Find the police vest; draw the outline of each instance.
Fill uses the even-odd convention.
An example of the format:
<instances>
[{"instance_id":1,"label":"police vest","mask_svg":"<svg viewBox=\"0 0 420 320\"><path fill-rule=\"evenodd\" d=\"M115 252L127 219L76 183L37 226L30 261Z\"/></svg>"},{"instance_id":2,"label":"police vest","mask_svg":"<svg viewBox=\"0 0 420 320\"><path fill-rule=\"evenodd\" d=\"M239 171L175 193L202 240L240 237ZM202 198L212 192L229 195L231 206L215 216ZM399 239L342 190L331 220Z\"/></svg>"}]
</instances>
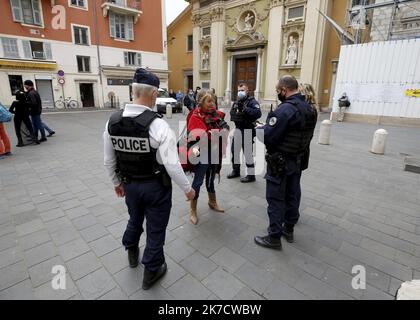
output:
<instances>
[{"instance_id":1,"label":"police vest","mask_svg":"<svg viewBox=\"0 0 420 320\"><path fill-rule=\"evenodd\" d=\"M161 118L162 116L150 110L146 110L137 117L122 117L123 111L116 112L111 117L108 126L108 131L110 135L113 148L115 150L117 161L117 167L116 172L122 179L133 180L149 180L154 178L158 178L160 174L164 171L164 167L157 162L156 155L157 150L151 147L149 137L149 128L152 122L157 118Z\"/></svg>"},{"instance_id":2,"label":"police vest","mask_svg":"<svg viewBox=\"0 0 420 320\"><path fill-rule=\"evenodd\" d=\"M288 130L282 142L277 146L276 150L283 154L290 155L297 155L301 154L305 152L309 146L313 136L317 121L317 112L315 108L309 108L302 105L297 102L293 101L286 101L293 105L299 112L301 116L302 120L299 126L297 126Z\"/></svg>"},{"instance_id":3,"label":"police vest","mask_svg":"<svg viewBox=\"0 0 420 320\"><path fill-rule=\"evenodd\" d=\"M251 100L251 97L247 97L246 101L240 102L235 102L233 106L232 107L230 114L230 120L235 123L236 127L243 129L250 129L255 127L252 122L250 122L245 118L245 114L243 110L246 108Z\"/></svg>"}]
</instances>

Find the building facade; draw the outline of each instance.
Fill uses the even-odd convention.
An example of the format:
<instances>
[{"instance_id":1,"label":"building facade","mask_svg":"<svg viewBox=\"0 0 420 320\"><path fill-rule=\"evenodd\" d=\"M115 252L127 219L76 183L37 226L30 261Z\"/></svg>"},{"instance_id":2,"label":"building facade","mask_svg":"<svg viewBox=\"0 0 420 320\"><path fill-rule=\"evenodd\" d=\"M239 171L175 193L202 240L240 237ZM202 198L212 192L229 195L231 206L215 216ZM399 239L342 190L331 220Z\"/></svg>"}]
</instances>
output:
<instances>
[{"instance_id":1,"label":"building facade","mask_svg":"<svg viewBox=\"0 0 420 320\"><path fill-rule=\"evenodd\" d=\"M125 102L130 100L130 86L134 70L141 66L156 72L160 78L163 88L168 87L168 74L166 44L166 30L164 0L2 0L3 19L0 28L0 82L5 85L0 86L0 101L7 106L14 100L13 94L15 90L22 88L22 81L29 79L33 81L42 98L44 108L54 108L56 101L62 97L76 99L81 107L92 107L115 106L117 102Z\"/></svg>"},{"instance_id":2,"label":"building facade","mask_svg":"<svg viewBox=\"0 0 420 320\"><path fill-rule=\"evenodd\" d=\"M193 45L192 22L191 18L192 6L190 5L167 27L168 49L169 83L169 88L177 92L180 90L185 93L186 93L188 89L193 89Z\"/></svg>"},{"instance_id":3,"label":"building facade","mask_svg":"<svg viewBox=\"0 0 420 320\"><path fill-rule=\"evenodd\" d=\"M227 104L235 98L238 83L245 81L262 104L268 105L276 103L276 95L275 86L280 76L287 74L292 74L301 82L313 84L320 96L322 89L322 73L324 69L327 44L325 40L326 34L326 22L317 10L328 13L332 10L331 1L323 0L261 0L255 1L233 0L227 1L189 0L193 7L192 11L194 48L193 53L194 86L199 86L205 88L214 88L219 98L224 99Z\"/></svg>"}]
</instances>

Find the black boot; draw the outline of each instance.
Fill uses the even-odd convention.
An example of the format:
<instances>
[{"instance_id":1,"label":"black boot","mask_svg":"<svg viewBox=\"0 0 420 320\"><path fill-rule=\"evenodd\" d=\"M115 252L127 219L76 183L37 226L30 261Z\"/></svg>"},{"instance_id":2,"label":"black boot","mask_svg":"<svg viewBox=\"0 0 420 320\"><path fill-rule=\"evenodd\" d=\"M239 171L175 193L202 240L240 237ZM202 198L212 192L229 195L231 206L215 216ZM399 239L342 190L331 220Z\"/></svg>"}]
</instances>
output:
<instances>
[{"instance_id":1,"label":"black boot","mask_svg":"<svg viewBox=\"0 0 420 320\"><path fill-rule=\"evenodd\" d=\"M235 178L240 177L240 168L235 168L235 166L231 173L227 176L228 179L232 179Z\"/></svg>"},{"instance_id":2,"label":"black boot","mask_svg":"<svg viewBox=\"0 0 420 320\"><path fill-rule=\"evenodd\" d=\"M153 272L149 271L146 267L144 270L143 284L142 285L143 290L147 290L151 288L160 278L164 276L167 271L167 266L166 261L157 271Z\"/></svg>"},{"instance_id":3,"label":"black boot","mask_svg":"<svg viewBox=\"0 0 420 320\"><path fill-rule=\"evenodd\" d=\"M268 235L263 237L257 236L254 239L254 240L256 244L264 247L273 249L278 250L282 250L281 238L277 239Z\"/></svg>"},{"instance_id":4,"label":"black boot","mask_svg":"<svg viewBox=\"0 0 420 320\"><path fill-rule=\"evenodd\" d=\"M248 175L244 177L239 180L243 183L246 183L255 182L256 180L255 176L253 175Z\"/></svg>"},{"instance_id":5,"label":"black boot","mask_svg":"<svg viewBox=\"0 0 420 320\"><path fill-rule=\"evenodd\" d=\"M19 138L18 141L18 145L17 143L16 147L23 147L24 146L22 138Z\"/></svg>"},{"instance_id":6,"label":"black boot","mask_svg":"<svg viewBox=\"0 0 420 320\"><path fill-rule=\"evenodd\" d=\"M287 242L292 243L294 242L294 226L292 225L285 224L283 228L282 233Z\"/></svg>"},{"instance_id":7,"label":"black boot","mask_svg":"<svg viewBox=\"0 0 420 320\"><path fill-rule=\"evenodd\" d=\"M129 266L132 268L134 268L138 266L139 260L139 249L138 247L136 248L129 248L127 249L128 253Z\"/></svg>"}]
</instances>

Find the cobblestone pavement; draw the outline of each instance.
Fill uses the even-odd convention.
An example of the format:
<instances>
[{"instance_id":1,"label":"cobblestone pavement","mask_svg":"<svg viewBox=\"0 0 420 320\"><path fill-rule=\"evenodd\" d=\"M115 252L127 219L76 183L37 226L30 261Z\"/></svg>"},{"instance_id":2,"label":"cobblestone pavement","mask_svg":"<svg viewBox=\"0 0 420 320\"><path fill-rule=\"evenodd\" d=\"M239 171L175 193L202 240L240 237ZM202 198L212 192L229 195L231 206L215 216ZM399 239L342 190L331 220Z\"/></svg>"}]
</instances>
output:
<instances>
[{"instance_id":1,"label":"cobblestone pavement","mask_svg":"<svg viewBox=\"0 0 420 320\"><path fill-rule=\"evenodd\" d=\"M223 167L221 183L216 187L220 203L226 210L225 215L209 211L204 193L199 202L199 226L188 224L187 202L179 189L174 186L173 205L165 249L169 271L160 283L148 291L141 290L142 268L129 269L121 239L128 217L123 200L117 199L103 168L102 134L109 111L100 112L44 114L44 121L58 132L43 145L13 149L14 155L0 161L0 299L333 299L392 299L401 282L420 277L420 175L403 171L404 154L420 155L420 128L387 127L389 134L386 156L378 156L368 152L376 125L344 123L333 125L332 146L317 145L318 128L313 142L310 169L304 173L301 219L295 231L296 244L284 243L282 252L256 247L253 236L265 234L267 223L264 179L260 176L255 184L245 185L225 178L230 166ZM66 290L52 290L53 265L62 265L67 269ZM366 269L366 290L354 290L351 285L353 265L363 265ZM176 115L169 122L176 129L182 115ZM8 123L7 129L15 145L13 130ZM141 238L142 251L145 238Z\"/></svg>"}]
</instances>

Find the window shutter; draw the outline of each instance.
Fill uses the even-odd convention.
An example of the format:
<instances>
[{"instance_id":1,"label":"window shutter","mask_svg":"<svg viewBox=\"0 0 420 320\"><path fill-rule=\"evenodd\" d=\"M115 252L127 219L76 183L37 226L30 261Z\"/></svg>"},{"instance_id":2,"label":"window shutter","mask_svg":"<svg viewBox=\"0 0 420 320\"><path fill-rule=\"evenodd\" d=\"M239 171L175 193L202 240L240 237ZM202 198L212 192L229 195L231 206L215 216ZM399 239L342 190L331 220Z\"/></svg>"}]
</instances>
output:
<instances>
[{"instance_id":1,"label":"window shutter","mask_svg":"<svg viewBox=\"0 0 420 320\"><path fill-rule=\"evenodd\" d=\"M17 22L23 22L22 14L22 10L20 0L10 0L12 10L13 20Z\"/></svg>"},{"instance_id":2,"label":"window shutter","mask_svg":"<svg viewBox=\"0 0 420 320\"><path fill-rule=\"evenodd\" d=\"M83 71L87 72L90 72L90 57L85 57L84 60L85 66L85 70Z\"/></svg>"},{"instance_id":3,"label":"window shutter","mask_svg":"<svg viewBox=\"0 0 420 320\"><path fill-rule=\"evenodd\" d=\"M24 53L24 57L27 59L32 59L32 52L31 48L30 41L26 40L22 40L22 42Z\"/></svg>"},{"instance_id":4,"label":"window shutter","mask_svg":"<svg viewBox=\"0 0 420 320\"><path fill-rule=\"evenodd\" d=\"M81 42L82 44L86 44L87 46L88 42L88 29L84 28L82 28L80 29L81 35Z\"/></svg>"},{"instance_id":5,"label":"window shutter","mask_svg":"<svg viewBox=\"0 0 420 320\"><path fill-rule=\"evenodd\" d=\"M116 35L114 34L116 33L115 30L115 17L114 13L109 13L110 32L110 36L114 38L115 38Z\"/></svg>"},{"instance_id":6,"label":"window shutter","mask_svg":"<svg viewBox=\"0 0 420 320\"><path fill-rule=\"evenodd\" d=\"M80 42L79 29L77 27L73 27L74 41L75 44L79 44Z\"/></svg>"},{"instance_id":7,"label":"window shutter","mask_svg":"<svg viewBox=\"0 0 420 320\"><path fill-rule=\"evenodd\" d=\"M130 40L134 40L134 36L133 23L133 17L127 17L127 39Z\"/></svg>"},{"instance_id":8,"label":"window shutter","mask_svg":"<svg viewBox=\"0 0 420 320\"><path fill-rule=\"evenodd\" d=\"M129 64L128 59L128 52L124 52L124 62L126 66Z\"/></svg>"},{"instance_id":9,"label":"window shutter","mask_svg":"<svg viewBox=\"0 0 420 320\"><path fill-rule=\"evenodd\" d=\"M40 6L39 0L32 0L32 4L34 17L34 23L37 25L41 25L42 23L41 21Z\"/></svg>"},{"instance_id":10,"label":"window shutter","mask_svg":"<svg viewBox=\"0 0 420 320\"><path fill-rule=\"evenodd\" d=\"M79 72L83 72L83 64L82 57L78 56L77 57L77 62L78 70Z\"/></svg>"},{"instance_id":11,"label":"window shutter","mask_svg":"<svg viewBox=\"0 0 420 320\"><path fill-rule=\"evenodd\" d=\"M51 43L47 42L44 42L43 45L44 49L44 53L47 60L52 60L52 56Z\"/></svg>"},{"instance_id":12,"label":"window shutter","mask_svg":"<svg viewBox=\"0 0 420 320\"><path fill-rule=\"evenodd\" d=\"M137 65L141 67L142 63L141 58L141 53L137 53Z\"/></svg>"},{"instance_id":13,"label":"window shutter","mask_svg":"<svg viewBox=\"0 0 420 320\"><path fill-rule=\"evenodd\" d=\"M17 40L15 39L9 38L3 37L5 38L2 38L1 37L4 54L5 57L18 58L19 58L19 54L17 46Z\"/></svg>"}]
</instances>

